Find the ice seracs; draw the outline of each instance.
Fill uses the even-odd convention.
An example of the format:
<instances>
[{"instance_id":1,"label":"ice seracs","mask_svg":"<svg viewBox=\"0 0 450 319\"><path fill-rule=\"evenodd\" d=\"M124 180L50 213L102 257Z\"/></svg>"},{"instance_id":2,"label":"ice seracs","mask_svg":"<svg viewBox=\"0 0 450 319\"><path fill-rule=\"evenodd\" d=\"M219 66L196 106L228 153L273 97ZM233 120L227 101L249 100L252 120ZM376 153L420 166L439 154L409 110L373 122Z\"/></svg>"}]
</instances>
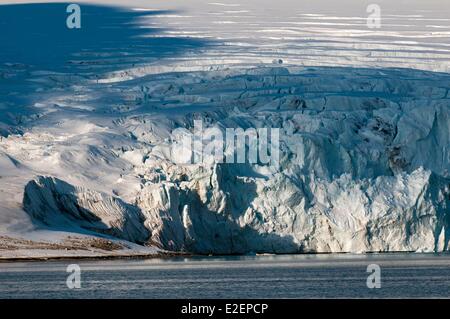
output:
<instances>
[{"instance_id":1,"label":"ice seracs","mask_svg":"<svg viewBox=\"0 0 450 319\"><path fill-rule=\"evenodd\" d=\"M7 94L0 94L0 235L38 240L77 235L98 236L127 241L131 247L155 246L169 250L209 254L260 253L406 251L449 251L450 103L449 47L445 43L446 33L428 33L447 16L443 8L414 15L392 16L391 30L367 30L362 16L335 8L332 13L320 11L326 7L294 9L277 3L274 11L242 2L239 12L229 13L219 6L195 7L183 3L189 12L181 14L141 14L125 25L138 26L139 33L152 23L149 37L134 37L125 42L113 35L107 41L115 50L85 51L77 44L72 55L62 55L58 64L23 64L12 55L0 63L0 84ZM220 130L225 137L226 129L276 128L280 131L278 167L260 162L234 164L202 162L179 165L171 152L176 129L194 134L196 121L200 120L206 130ZM92 7L96 12L121 15L123 19L110 19L112 26L130 16L120 11ZM413 1L407 9L413 14L421 8ZM99 30L125 30L122 23L117 29L99 25ZM165 2L153 4L158 8L173 5ZM155 46L141 45L149 38ZM203 45L207 42L193 39L209 39L213 45ZM431 25L416 24L422 18ZM384 12L393 9L386 2Z\"/></svg>"},{"instance_id":2,"label":"ice seracs","mask_svg":"<svg viewBox=\"0 0 450 319\"><path fill-rule=\"evenodd\" d=\"M422 72L403 70L385 70L381 77L378 70L282 67L272 66L249 69L200 72L149 79L144 84L152 98L144 103L139 98L132 114L119 112L106 118L102 116L90 117L88 121L61 118L55 113L60 124L42 134L42 127L31 130L23 136L12 135L2 141L2 164L9 171L30 181L24 188L23 207L34 221L52 227L70 227L112 236L138 243L152 244L167 250L222 254L256 252L284 253L303 252L430 251L448 250L449 103L441 88L450 83L447 75L430 73L425 79ZM174 131L180 127L193 134L196 120L201 120L206 130L213 127L225 133L226 128L279 128L279 167L257 163L225 164L198 163L179 165L171 152ZM123 88L123 95L133 91L133 85ZM40 172L55 176L33 178ZM143 91L139 90L134 92L138 98Z\"/></svg>"},{"instance_id":3,"label":"ice seracs","mask_svg":"<svg viewBox=\"0 0 450 319\"><path fill-rule=\"evenodd\" d=\"M62 139L47 138L46 153L35 152L32 143L42 143L29 132L27 143L10 136L3 144L11 159L18 158L25 164L29 163L21 150L25 147L36 158L58 156L52 172L70 172L72 185L62 181L64 176L36 178L25 187L24 209L36 221L55 227L65 224L135 242L153 244L166 250L224 254L253 252L264 253L401 251L441 251L449 249L449 181L448 177L449 107L447 98L438 92L450 81L447 75L428 73L440 81L432 82L414 71L386 70L382 77L377 70L329 68L262 67L253 69L208 72L150 80L145 85L152 88L152 100L138 106L133 114L101 121L103 129L91 124L78 134ZM202 119L206 129L212 127L225 131L227 127L276 127L280 129L280 166L276 168L258 163L228 164L194 163L190 165L178 165L171 156L171 133L180 127L194 133L196 119ZM85 181L75 176L81 166L93 175ZM67 147L70 137L81 141L74 162L74 146ZM183 107L184 103L198 105L194 111ZM152 113L146 112L147 104L152 106ZM171 105L180 104L174 113ZM102 180L114 181L106 185Z\"/></svg>"}]
</instances>

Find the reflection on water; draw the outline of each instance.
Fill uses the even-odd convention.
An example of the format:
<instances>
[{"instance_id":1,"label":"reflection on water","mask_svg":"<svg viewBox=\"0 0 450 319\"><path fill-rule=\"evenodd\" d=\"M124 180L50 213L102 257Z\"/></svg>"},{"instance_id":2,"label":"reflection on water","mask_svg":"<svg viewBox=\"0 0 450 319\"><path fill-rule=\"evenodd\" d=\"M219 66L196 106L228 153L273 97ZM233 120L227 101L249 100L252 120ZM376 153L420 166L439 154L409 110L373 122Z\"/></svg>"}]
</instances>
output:
<instances>
[{"instance_id":1,"label":"reflection on water","mask_svg":"<svg viewBox=\"0 0 450 319\"><path fill-rule=\"evenodd\" d=\"M0 264L0 298L360 298L411 297L450 297L450 255L420 254L392 254L348 255L337 255L234 256L230 257L201 257L139 260L97 261L74 261L11 263ZM77 262L81 268L81 289L68 289L66 283L67 275L66 266ZM368 274L366 271L369 264L378 264L381 268L381 278L382 284L380 289L368 289L366 283Z\"/></svg>"}]
</instances>

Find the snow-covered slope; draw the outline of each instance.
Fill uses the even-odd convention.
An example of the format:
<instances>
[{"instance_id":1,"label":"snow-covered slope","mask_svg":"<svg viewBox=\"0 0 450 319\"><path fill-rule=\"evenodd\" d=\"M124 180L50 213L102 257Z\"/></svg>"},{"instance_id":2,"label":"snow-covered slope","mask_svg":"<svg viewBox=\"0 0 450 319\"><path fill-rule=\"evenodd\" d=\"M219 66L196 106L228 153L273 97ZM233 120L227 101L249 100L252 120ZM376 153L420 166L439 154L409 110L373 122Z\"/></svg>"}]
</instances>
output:
<instances>
[{"instance_id":1,"label":"snow-covered slope","mask_svg":"<svg viewBox=\"0 0 450 319\"><path fill-rule=\"evenodd\" d=\"M28 12L29 24L47 14L47 25L34 28L46 36L43 41L48 46L33 54L21 51L26 44L3 41L0 64L0 234L12 238L59 241L68 236L103 236L172 250L204 253L422 251L447 251L450 238L450 77L449 16L436 0L425 7L418 1L405 8L381 0L385 23L381 29L368 29L365 24L366 5L348 0L344 6L329 8L321 1L299 4L292 1L259 4L255 1L209 3L196 0L186 3L132 1L127 9L84 5L83 31L71 42L68 29L53 35L67 37L60 47L50 41L60 10L65 15L65 5L53 4L40 11L39 7L0 7L0 14ZM205 129L244 128L280 128L280 167L246 164L203 164L177 165L171 155L172 132L178 128L194 131L194 120L202 120ZM118 27L129 31L108 33ZM16 32L22 35L19 20Z\"/></svg>"}]
</instances>

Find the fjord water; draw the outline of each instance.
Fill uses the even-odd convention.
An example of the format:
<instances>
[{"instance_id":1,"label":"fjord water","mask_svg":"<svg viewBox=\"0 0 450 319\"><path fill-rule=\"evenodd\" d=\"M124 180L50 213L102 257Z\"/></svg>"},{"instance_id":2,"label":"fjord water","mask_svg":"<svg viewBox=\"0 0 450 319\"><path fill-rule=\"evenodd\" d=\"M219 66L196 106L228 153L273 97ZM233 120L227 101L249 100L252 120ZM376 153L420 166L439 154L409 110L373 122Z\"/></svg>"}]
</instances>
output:
<instances>
[{"instance_id":1,"label":"fjord water","mask_svg":"<svg viewBox=\"0 0 450 319\"><path fill-rule=\"evenodd\" d=\"M0 263L0 298L396 298L417 297L450 298L450 255L422 254L385 254L351 255L341 254L339 255L301 255L222 257L201 257L137 260L30 262ZM367 288L367 266L374 263L381 267L381 289L371 289ZM81 267L81 289L69 289L66 283L67 277L71 274L66 272L67 266L76 263Z\"/></svg>"}]
</instances>

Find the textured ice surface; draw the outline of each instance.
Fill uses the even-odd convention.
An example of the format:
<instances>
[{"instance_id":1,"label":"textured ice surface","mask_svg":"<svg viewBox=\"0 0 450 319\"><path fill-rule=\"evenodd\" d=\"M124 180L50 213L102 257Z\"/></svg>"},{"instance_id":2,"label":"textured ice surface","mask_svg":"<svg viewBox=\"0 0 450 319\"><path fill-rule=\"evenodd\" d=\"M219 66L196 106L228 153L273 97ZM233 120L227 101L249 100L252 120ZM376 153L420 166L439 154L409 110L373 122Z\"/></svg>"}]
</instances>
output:
<instances>
[{"instance_id":1,"label":"textured ice surface","mask_svg":"<svg viewBox=\"0 0 450 319\"><path fill-rule=\"evenodd\" d=\"M432 0L425 7L417 0L406 8L382 0L383 28L374 30L366 28L366 5L348 1L348 5L329 7L320 2L225 2L221 5L199 1L176 3L133 1L126 10L109 7L83 6L83 32L71 40L71 31L58 29L60 11L65 14L64 4L0 6L0 16L27 17L35 32L30 34L24 21L18 18L10 33L1 33L0 75L0 233L33 239L60 238L72 234L96 234L170 249L206 253L295 252L447 251L450 233L450 140L449 9ZM267 127L280 128L280 169L248 164L174 165L170 152L171 131L181 127L191 131L195 120L202 118L205 128ZM36 34L43 34L41 49L31 45L40 41ZM52 35L66 39L54 44ZM43 16L47 24L39 26Z\"/></svg>"}]
</instances>

